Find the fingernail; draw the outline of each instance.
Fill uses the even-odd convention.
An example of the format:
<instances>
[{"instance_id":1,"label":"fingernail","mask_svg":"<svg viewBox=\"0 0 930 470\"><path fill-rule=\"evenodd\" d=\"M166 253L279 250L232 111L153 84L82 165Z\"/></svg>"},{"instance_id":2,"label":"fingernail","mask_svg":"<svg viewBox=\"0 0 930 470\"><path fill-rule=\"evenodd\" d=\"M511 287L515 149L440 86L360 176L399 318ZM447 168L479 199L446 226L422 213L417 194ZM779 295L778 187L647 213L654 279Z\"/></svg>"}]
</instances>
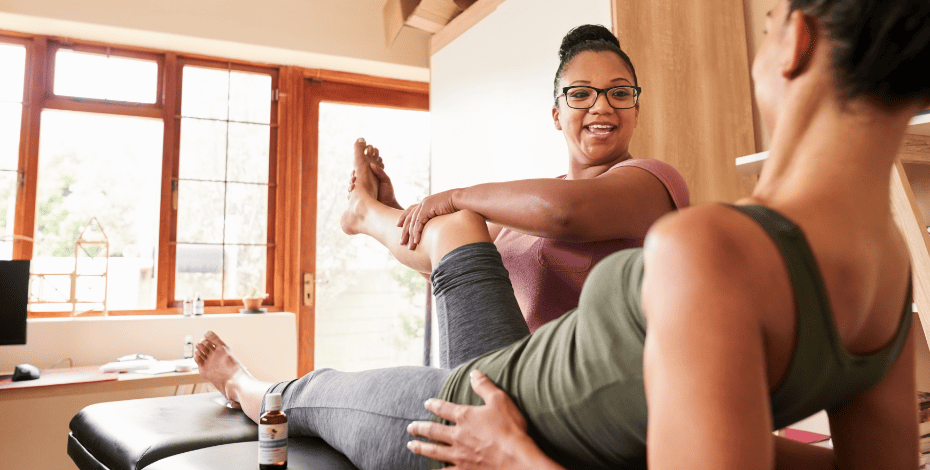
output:
<instances>
[{"instance_id":1,"label":"fingernail","mask_svg":"<svg viewBox=\"0 0 930 470\"><path fill-rule=\"evenodd\" d=\"M434 399L432 397L424 402L424 406L429 407L433 403Z\"/></svg>"},{"instance_id":2,"label":"fingernail","mask_svg":"<svg viewBox=\"0 0 930 470\"><path fill-rule=\"evenodd\" d=\"M408 449L413 449L416 444L415 445L415 441L408 441L406 445Z\"/></svg>"},{"instance_id":3,"label":"fingernail","mask_svg":"<svg viewBox=\"0 0 930 470\"><path fill-rule=\"evenodd\" d=\"M476 370L472 370L469 374L470 379L472 379L473 380L478 378L478 371Z\"/></svg>"},{"instance_id":4,"label":"fingernail","mask_svg":"<svg viewBox=\"0 0 930 470\"><path fill-rule=\"evenodd\" d=\"M414 423L410 423L406 428L408 432L413 432L414 427Z\"/></svg>"},{"instance_id":5,"label":"fingernail","mask_svg":"<svg viewBox=\"0 0 930 470\"><path fill-rule=\"evenodd\" d=\"M360 143L365 143L365 139L363 138L359 138L357 142Z\"/></svg>"},{"instance_id":6,"label":"fingernail","mask_svg":"<svg viewBox=\"0 0 930 470\"><path fill-rule=\"evenodd\" d=\"M207 330L204 334L204 336L213 335L215 334L211 331L213 330Z\"/></svg>"}]
</instances>

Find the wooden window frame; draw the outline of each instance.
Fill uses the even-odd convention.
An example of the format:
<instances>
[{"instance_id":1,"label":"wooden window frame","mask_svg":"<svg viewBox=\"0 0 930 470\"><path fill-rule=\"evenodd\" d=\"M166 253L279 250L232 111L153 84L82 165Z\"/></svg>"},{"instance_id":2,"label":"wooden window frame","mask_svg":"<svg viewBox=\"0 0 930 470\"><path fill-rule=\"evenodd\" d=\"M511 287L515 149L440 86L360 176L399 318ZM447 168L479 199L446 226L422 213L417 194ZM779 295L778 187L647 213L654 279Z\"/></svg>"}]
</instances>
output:
<instances>
[{"instance_id":1,"label":"wooden window frame","mask_svg":"<svg viewBox=\"0 0 930 470\"><path fill-rule=\"evenodd\" d=\"M156 291L155 309L111 310L107 314L117 316L126 315L178 314L183 302L173 299L175 262L176 212L173 208L172 182L177 180L180 139L180 79L183 65L193 65L239 71L266 73L272 76L272 89L277 90L280 67L219 58L85 41L77 41L46 36L0 31L0 42L25 46L27 50L20 147L19 170L25 182L18 190L13 233L31 238L35 233L38 154L41 111L49 109L162 119L164 125L159 225ZM54 64L57 51L62 49L155 61L158 68L156 103L138 103L55 95L54 90ZM283 201L278 181L282 173L278 168L278 105L275 99L272 103L269 143L269 183L268 246L266 287L270 295L263 304L271 311L282 311L282 301L274 295L281 291L278 285L283 279L275 268L283 262L283 251L280 247L281 236L277 212ZM205 313L237 313L242 304L240 298L205 301ZM33 243L27 240L15 240L13 259L32 259ZM29 318L66 317L72 314L68 311L29 312ZM100 316L103 312L93 311L81 316Z\"/></svg>"},{"instance_id":2,"label":"wooden window frame","mask_svg":"<svg viewBox=\"0 0 930 470\"><path fill-rule=\"evenodd\" d=\"M170 177L170 201L167 206L171 227L167 245L160 243L159 249L170 250L165 266L168 270L163 296L160 283L157 298L159 302L164 299L166 306L181 307L184 301L175 299L175 288L177 233L177 209L174 205L179 181L181 112L181 106L183 99L183 90L180 85L185 65L220 70L267 74L271 76L271 90L279 90L279 70L275 68L217 60L209 60L201 58L177 58L175 67L176 93L175 106L170 115L171 122L166 111L166 131L170 121L175 137L173 141L174 148L165 154L165 160L171 160ZM277 169L278 127L278 100L272 95L269 128L269 162L268 207L266 239L266 281L265 290L269 295L261 304L266 307L275 305L274 285L277 250L276 237L276 215L278 190ZM243 306L242 300L223 298L219 300L205 299L205 307L214 307ZM163 219L166 208L163 204L162 211Z\"/></svg>"},{"instance_id":3,"label":"wooden window frame","mask_svg":"<svg viewBox=\"0 0 930 470\"><path fill-rule=\"evenodd\" d=\"M305 83L309 81L326 83L363 85L383 90L404 91L419 95L414 106L406 103L400 107L428 108L429 83L352 73L259 63L193 54L0 30L0 42L25 45L27 49L26 78L21 132L19 169L24 181L18 192L13 233L27 237L34 236L36 215L36 186L41 113L43 109L63 109L108 114L161 118L165 124L164 134L159 221L159 249L155 309L109 311L110 316L180 314L181 303L173 300L175 250L169 248L176 235L176 213L172 209L172 183L178 176L180 109L180 64L223 64L240 71L276 71L273 79L278 99L273 102L270 151L269 200L268 242L274 246L269 249L267 278L269 296L264 305L270 311L290 311L297 315L299 338L299 369L306 371L312 366L313 316L313 286L304 290L306 275L315 273L315 253L304 243L316 224L315 193L307 200L304 195L316 190L316 150L309 151L307 144L316 141L317 124L306 113ZM91 51L110 50L112 55L159 58L158 100L155 104L127 103L53 96L49 91L53 83L50 71L56 49L63 46ZM32 259L33 243L28 240L14 240L13 259ZM238 313L242 301L228 302L224 306L206 302L205 313ZM29 318L69 317L71 312L30 312ZM364 104L377 104L365 98ZM102 314L94 311L85 316Z\"/></svg>"},{"instance_id":4,"label":"wooden window frame","mask_svg":"<svg viewBox=\"0 0 930 470\"><path fill-rule=\"evenodd\" d=\"M17 169L18 180L19 184L17 188L14 221L12 229L12 234L18 234L17 223L20 214L19 208L20 196L23 192L22 183L25 179L25 151L27 147L26 142L30 127L27 121L27 114L34 99L30 93L32 88L30 81L30 62L33 55L33 41L25 35L10 35L0 34L0 44L10 44L23 46L25 50L25 71L22 101L22 112L20 118L20 136ZM17 248L28 241L13 239L13 259L17 259Z\"/></svg>"},{"instance_id":5,"label":"wooden window frame","mask_svg":"<svg viewBox=\"0 0 930 470\"><path fill-rule=\"evenodd\" d=\"M317 242L316 238L317 216L319 119L320 115L319 108L321 102L429 111L429 85L424 83L318 70L307 70L298 82L303 96L296 95L304 121L301 127L302 136L298 136L295 145L299 142L302 166L300 170L302 184L291 192L292 197L297 197L300 223L298 246L310 249L295 251L291 259L297 259L300 279L309 274L311 280L316 279L316 260ZM295 312L298 317L298 374L303 375L314 370L315 310L315 301L294 303ZM315 283L311 281L309 299L316 299ZM346 150L350 151L351 142L347 142ZM292 101L291 106L299 106Z\"/></svg>"},{"instance_id":6,"label":"wooden window frame","mask_svg":"<svg viewBox=\"0 0 930 470\"><path fill-rule=\"evenodd\" d=\"M56 40L48 42L48 50L46 56L46 83L44 109L54 109L61 110L153 118L162 118L164 103L165 54L139 51L108 46L60 41ZM55 72L55 62L59 50L65 50L116 57L154 61L157 66L157 72L156 99L154 103L142 103L89 98L54 94Z\"/></svg>"}]
</instances>

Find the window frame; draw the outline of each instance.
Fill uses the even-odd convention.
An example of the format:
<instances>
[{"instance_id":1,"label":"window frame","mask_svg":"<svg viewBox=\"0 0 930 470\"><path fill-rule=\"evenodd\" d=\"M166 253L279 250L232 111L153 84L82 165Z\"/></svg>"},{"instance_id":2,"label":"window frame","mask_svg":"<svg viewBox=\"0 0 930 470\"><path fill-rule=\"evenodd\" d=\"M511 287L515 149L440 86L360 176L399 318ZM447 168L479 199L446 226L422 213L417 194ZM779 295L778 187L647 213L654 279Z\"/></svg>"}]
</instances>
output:
<instances>
[{"instance_id":1,"label":"window frame","mask_svg":"<svg viewBox=\"0 0 930 470\"><path fill-rule=\"evenodd\" d=\"M155 118L162 118L164 104L165 58L164 54L100 45L55 40L49 42L46 57L46 84L44 109L53 109L70 111L87 112ZM134 59L150 60L155 62L157 66L156 103L142 103L59 95L54 93L55 74L57 55L59 50L67 50L78 52Z\"/></svg>"},{"instance_id":2,"label":"window frame","mask_svg":"<svg viewBox=\"0 0 930 470\"><path fill-rule=\"evenodd\" d=\"M282 311L282 302L274 294L282 289L275 283L282 280L275 270L283 261L277 213L282 195L278 189L281 173L278 169L278 104L277 95L280 67L233 60L114 45L90 41L75 41L46 36L0 31L0 42L26 46L26 65L20 137L19 167L20 183L17 193L16 210L13 233L29 239L14 241L13 259L31 259L33 250L31 239L35 232L38 153L41 113L48 109L161 119L164 124L158 245L156 295L155 309L109 310L108 315L178 314L184 301L174 298L174 273L176 258L176 211L173 207L173 182L177 182L180 144L180 79L184 64L239 71L266 73L272 76L272 95L269 143L269 195L268 206L266 288L269 294L262 305L272 311ZM58 95L54 93L54 66L57 52L62 49L155 61L158 68L156 103L141 103ZM205 313L237 313L243 304L240 299L205 300ZM35 312L29 311L28 318L66 317L71 315L71 311ZM103 311L95 310L81 316L101 316Z\"/></svg>"},{"instance_id":3,"label":"window frame","mask_svg":"<svg viewBox=\"0 0 930 470\"><path fill-rule=\"evenodd\" d=\"M225 61L183 57L176 60L175 84L182 84L183 70L186 65L221 70L267 74L271 76L272 97L269 130L270 135L269 152L268 212L266 236L266 281L265 290L268 295L261 304L265 307L275 305L274 278L277 251L276 238L276 217L278 185L277 179L278 116L278 101L274 96L275 90L279 90L279 70L275 68ZM171 228L167 246L160 244L160 249L170 249L167 266L168 270L165 289L165 298L169 304L180 307L184 299L175 299L175 288L177 233L177 193L179 184L181 112L181 105L183 101L183 88L177 85L175 105L171 114L173 133L178 136L173 142L173 147L165 157L171 160L170 179L171 205L169 209ZM243 306L242 300L222 298L220 300L204 299L205 307Z\"/></svg>"},{"instance_id":4,"label":"window frame","mask_svg":"<svg viewBox=\"0 0 930 470\"><path fill-rule=\"evenodd\" d=\"M178 315L183 303L169 297L169 285L173 288L176 251L168 248L176 236L176 215L172 209L172 182L178 175L181 64L222 64L243 71L274 71L274 96L270 145L269 202L268 240L274 253L268 256L267 289L269 296L263 305L270 311L288 311L297 314L300 370L311 370L313 359L315 249L316 151L307 145L316 141L318 123L306 107L316 91L307 84L362 85L381 90L407 92L417 104L398 106L428 109L429 83L328 70L260 63L188 53L0 30L0 41L26 45L27 57L19 158L20 187L18 191L13 234L32 238L36 219L36 185L41 112L45 109L59 109L110 114L161 118L165 124L161 180L156 305L154 309L109 311L109 315ZM103 47L124 54L161 58L158 99L156 104L125 103L103 100L50 96L52 58L58 44L100 51ZM238 313L242 300L206 303L205 314ZM32 259L32 243L31 238L14 240L13 259ZM68 317L72 312L29 312L29 318ZM101 316L102 312L96 311L83 316ZM376 94L363 99L379 101Z\"/></svg>"},{"instance_id":5,"label":"window frame","mask_svg":"<svg viewBox=\"0 0 930 470\"><path fill-rule=\"evenodd\" d=\"M22 101L22 112L20 118L20 134L17 169L17 183L14 222L12 229L14 235L18 234L17 225L20 214L19 204L23 193L23 187L25 179L25 165L28 131L30 126L27 117L28 111L33 100L31 93L32 85L30 81L30 62L34 55L33 50L33 41L26 36L14 34L10 35L0 34L0 44L13 44L23 46L25 50L25 66ZM17 259L17 250L26 240L13 239L13 259Z\"/></svg>"}]
</instances>

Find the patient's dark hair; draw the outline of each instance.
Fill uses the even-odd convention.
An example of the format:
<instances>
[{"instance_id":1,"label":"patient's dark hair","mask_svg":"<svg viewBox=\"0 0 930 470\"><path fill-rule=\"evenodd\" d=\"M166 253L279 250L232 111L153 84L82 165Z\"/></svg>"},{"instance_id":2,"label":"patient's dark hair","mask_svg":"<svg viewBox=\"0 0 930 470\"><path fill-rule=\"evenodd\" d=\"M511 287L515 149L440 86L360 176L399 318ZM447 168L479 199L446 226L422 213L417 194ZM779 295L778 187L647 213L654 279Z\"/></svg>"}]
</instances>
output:
<instances>
[{"instance_id":1,"label":"patient's dark hair","mask_svg":"<svg viewBox=\"0 0 930 470\"><path fill-rule=\"evenodd\" d=\"M629 67L633 75L634 85L638 85L635 70L629 57L621 48L618 40L609 29L600 25L592 25L588 24L576 27L569 31L563 38L559 52L560 64L555 76L553 97L558 97L560 93L560 83L565 69L572 60L580 53L586 51L610 51L615 53L623 59Z\"/></svg>"},{"instance_id":2,"label":"patient's dark hair","mask_svg":"<svg viewBox=\"0 0 930 470\"><path fill-rule=\"evenodd\" d=\"M801 10L818 18L824 26L833 46L833 67L840 91L840 99L844 101L864 97L879 105L892 110L916 103L924 106L930 102L930 79L926 76L930 68L930 0L789 0L791 11Z\"/></svg>"}]
</instances>

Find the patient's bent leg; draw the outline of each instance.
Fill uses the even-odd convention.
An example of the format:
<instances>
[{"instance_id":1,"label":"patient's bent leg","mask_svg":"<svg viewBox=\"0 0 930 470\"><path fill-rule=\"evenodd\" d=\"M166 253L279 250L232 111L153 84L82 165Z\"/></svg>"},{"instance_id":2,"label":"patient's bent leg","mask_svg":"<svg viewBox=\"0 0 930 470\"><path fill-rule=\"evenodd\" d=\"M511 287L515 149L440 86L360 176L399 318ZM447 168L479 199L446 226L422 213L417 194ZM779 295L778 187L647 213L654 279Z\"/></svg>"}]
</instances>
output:
<instances>
[{"instance_id":1,"label":"patient's bent leg","mask_svg":"<svg viewBox=\"0 0 930 470\"><path fill-rule=\"evenodd\" d=\"M400 244L402 229L396 225L403 211L384 205L377 201L377 182L369 167L372 158L365 153L365 144L363 140L355 143L354 165L356 173L355 189L350 193L348 208L341 218L341 227L348 235L365 234L371 236L390 250L399 262L421 273L430 273L432 269L446 253L457 247L470 243L491 241L484 218L469 211L462 211L431 219L423 229L423 242L411 251L408 246Z\"/></svg>"},{"instance_id":2,"label":"patient's bent leg","mask_svg":"<svg viewBox=\"0 0 930 470\"><path fill-rule=\"evenodd\" d=\"M484 242L470 244L453 249L438 262L431 276L438 319L440 362L442 368L450 369L488 352L507 346L529 335L529 331L514 294L508 272L504 266L500 254L492 243Z\"/></svg>"}]
</instances>

